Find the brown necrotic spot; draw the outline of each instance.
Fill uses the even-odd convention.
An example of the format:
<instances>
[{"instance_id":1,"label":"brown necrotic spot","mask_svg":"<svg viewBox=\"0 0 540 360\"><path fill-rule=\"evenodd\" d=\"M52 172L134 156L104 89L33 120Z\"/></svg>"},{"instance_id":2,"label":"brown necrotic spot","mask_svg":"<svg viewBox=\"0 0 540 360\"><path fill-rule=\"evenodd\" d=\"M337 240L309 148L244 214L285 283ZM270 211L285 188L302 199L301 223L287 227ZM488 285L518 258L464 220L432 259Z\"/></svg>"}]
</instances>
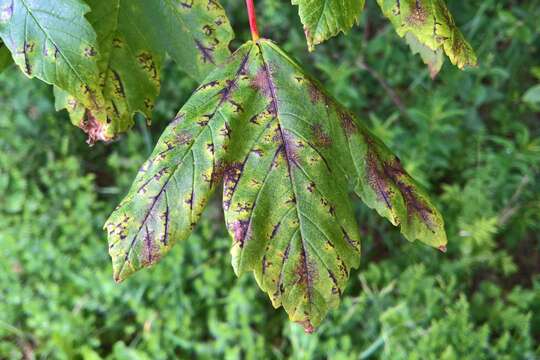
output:
<instances>
[{"instance_id":1,"label":"brown necrotic spot","mask_svg":"<svg viewBox=\"0 0 540 360\"><path fill-rule=\"evenodd\" d=\"M121 78L117 71L113 70L110 71L113 75L113 80L114 92L116 96L121 98L125 98L126 96L123 84L121 80Z\"/></svg>"},{"instance_id":2,"label":"brown necrotic spot","mask_svg":"<svg viewBox=\"0 0 540 360\"><path fill-rule=\"evenodd\" d=\"M410 14L407 18L407 21L410 25L417 26L424 24L426 22L427 14L426 10L419 0L415 0L415 4L411 4Z\"/></svg>"},{"instance_id":3,"label":"brown necrotic spot","mask_svg":"<svg viewBox=\"0 0 540 360\"><path fill-rule=\"evenodd\" d=\"M154 102L153 100L149 98L145 98L144 101L145 106L147 110L152 110L154 106Z\"/></svg>"},{"instance_id":4,"label":"brown necrotic spot","mask_svg":"<svg viewBox=\"0 0 540 360\"><path fill-rule=\"evenodd\" d=\"M188 1L181 1L180 4L181 7L187 9L191 9L193 5L193 1L195 0L190 0Z\"/></svg>"},{"instance_id":5,"label":"brown necrotic spot","mask_svg":"<svg viewBox=\"0 0 540 360\"><path fill-rule=\"evenodd\" d=\"M308 86L308 92L311 102L315 104L320 102L326 99L325 95L316 85L309 81Z\"/></svg>"},{"instance_id":6,"label":"brown necrotic spot","mask_svg":"<svg viewBox=\"0 0 540 360\"><path fill-rule=\"evenodd\" d=\"M221 9L221 6L217 0L208 0L207 9L210 10L214 10Z\"/></svg>"},{"instance_id":7,"label":"brown necrotic spot","mask_svg":"<svg viewBox=\"0 0 540 360\"><path fill-rule=\"evenodd\" d=\"M341 296L341 290L338 283L337 279L333 272L329 269L327 269L328 274L333 284L332 291L332 293Z\"/></svg>"},{"instance_id":8,"label":"brown necrotic spot","mask_svg":"<svg viewBox=\"0 0 540 360\"><path fill-rule=\"evenodd\" d=\"M95 48L91 46L87 46L89 47L85 47L83 51L84 55L84 56L89 57L93 57L97 55L97 52Z\"/></svg>"},{"instance_id":9,"label":"brown necrotic spot","mask_svg":"<svg viewBox=\"0 0 540 360\"><path fill-rule=\"evenodd\" d=\"M22 51L24 58L25 65L25 69L24 70L27 75L32 75L32 67L30 59L30 54L34 51L35 43L33 42L29 42L25 41L23 47L23 51Z\"/></svg>"},{"instance_id":10,"label":"brown necrotic spot","mask_svg":"<svg viewBox=\"0 0 540 360\"><path fill-rule=\"evenodd\" d=\"M207 24L202 27L204 28L202 28L205 35L210 36L214 31L214 29L209 25Z\"/></svg>"},{"instance_id":11,"label":"brown necrotic spot","mask_svg":"<svg viewBox=\"0 0 540 360\"><path fill-rule=\"evenodd\" d=\"M209 82L208 83L202 84L195 90L197 91L204 90L210 88L212 88L220 84L219 83L217 80L213 80Z\"/></svg>"},{"instance_id":12,"label":"brown necrotic spot","mask_svg":"<svg viewBox=\"0 0 540 360\"><path fill-rule=\"evenodd\" d=\"M343 109L339 109L338 111L338 115L341 123L342 128L345 130L346 135L351 135L357 132L358 128L351 114L347 112L347 111Z\"/></svg>"},{"instance_id":13,"label":"brown necrotic spot","mask_svg":"<svg viewBox=\"0 0 540 360\"><path fill-rule=\"evenodd\" d=\"M124 42L121 38L115 37L112 42L113 46L113 47L118 48L122 48L124 44Z\"/></svg>"},{"instance_id":14,"label":"brown necrotic spot","mask_svg":"<svg viewBox=\"0 0 540 360\"><path fill-rule=\"evenodd\" d=\"M86 110L86 113L82 121L79 126L88 136L87 142L90 146L94 144L98 141L107 141L108 139L105 134L105 130L102 124L95 117L90 110Z\"/></svg>"},{"instance_id":15,"label":"brown necrotic spot","mask_svg":"<svg viewBox=\"0 0 540 360\"><path fill-rule=\"evenodd\" d=\"M140 65L146 72L150 74L151 79L159 82L159 73L156 65L151 54L143 51L144 52L139 53L137 57L137 60Z\"/></svg>"},{"instance_id":16,"label":"brown necrotic spot","mask_svg":"<svg viewBox=\"0 0 540 360\"><path fill-rule=\"evenodd\" d=\"M330 137L324 130L321 124L315 124L311 126L312 133L315 140L315 144L320 147L326 148L330 147L332 143L332 139Z\"/></svg>"},{"instance_id":17,"label":"brown necrotic spot","mask_svg":"<svg viewBox=\"0 0 540 360\"><path fill-rule=\"evenodd\" d=\"M231 134L231 130L232 131L228 123L226 122L225 122L223 127L221 128L219 132L221 136L222 136L225 138L230 138Z\"/></svg>"},{"instance_id":18,"label":"brown necrotic spot","mask_svg":"<svg viewBox=\"0 0 540 360\"><path fill-rule=\"evenodd\" d=\"M340 226L343 235L343 239L351 246L357 250L359 250L359 248L360 244L356 240L352 239L348 233L343 226Z\"/></svg>"}]
</instances>

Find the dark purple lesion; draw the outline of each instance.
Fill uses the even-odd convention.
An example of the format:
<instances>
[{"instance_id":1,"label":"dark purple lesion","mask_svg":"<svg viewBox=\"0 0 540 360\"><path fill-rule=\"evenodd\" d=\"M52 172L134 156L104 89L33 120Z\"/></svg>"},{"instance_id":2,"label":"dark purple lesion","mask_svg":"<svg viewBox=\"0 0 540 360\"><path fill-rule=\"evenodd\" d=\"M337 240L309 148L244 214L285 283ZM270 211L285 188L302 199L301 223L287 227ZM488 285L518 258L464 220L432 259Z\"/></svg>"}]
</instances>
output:
<instances>
[{"instance_id":1,"label":"dark purple lesion","mask_svg":"<svg viewBox=\"0 0 540 360\"><path fill-rule=\"evenodd\" d=\"M377 155L373 149L374 145L368 144L368 149L366 157L366 171L367 181L369 185L375 193L379 201L384 202L385 206L390 210L393 208L391 200L392 194L390 185L389 185L383 170L380 165L380 160Z\"/></svg>"},{"instance_id":2,"label":"dark purple lesion","mask_svg":"<svg viewBox=\"0 0 540 360\"><path fill-rule=\"evenodd\" d=\"M150 231L146 223L144 227L145 229L145 233L143 239L143 250L141 256L141 262L142 266L147 266L151 265L157 261L159 256L154 256L157 251L154 241L153 242L154 236L154 231Z\"/></svg>"},{"instance_id":3,"label":"dark purple lesion","mask_svg":"<svg viewBox=\"0 0 540 360\"><path fill-rule=\"evenodd\" d=\"M250 229L250 222L247 220L237 220L232 223L231 227L233 234L234 242L241 248L243 248L247 237L248 237L248 232Z\"/></svg>"},{"instance_id":4,"label":"dark purple lesion","mask_svg":"<svg viewBox=\"0 0 540 360\"><path fill-rule=\"evenodd\" d=\"M215 51L214 47L205 45L200 41L201 40L195 39L195 43L198 50L201 55L203 62L206 63L215 64L213 53Z\"/></svg>"},{"instance_id":5,"label":"dark purple lesion","mask_svg":"<svg viewBox=\"0 0 540 360\"><path fill-rule=\"evenodd\" d=\"M289 165L299 166L301 157L300 156L300 149L303 145L296 141L295 142L295 138L293 134L285 130L281 130L281 139L283 144L282 148L284 157L287 159L288 166Z\"/></svg>"},{"instance_id":6,"label":"dark purple lesion","mask_svg":"<svg viewBox=\"0 0 540 360\"><path fill-rule=\"evenodd\" d=\"M407 221L411 221L414 216L420 219L430 230L435 231L435 225L433 222L434 211L428 203L418 195L416 187L409 182L413 181L403 168L399 159L394 156L388 159L383 159L379 152L379 145L365 132L364 137L367 146L366 163L366 176L368 184L375 193L380 202L381 200L389 210L393 210L393 205L392 198L396 189L403 199L407 212ZM395 219L402 222L405 219Z\"/></svg>"},{"instance_id":7,"label":"dark purple lesion","mask_svg":"<svg viewBox=\"0 0 540 360\"><path fill-rule=\"evenodd\" d=\"M281 226L281 221L274 225L270 236L270 240L274 239L279 230Z\"/></svg>"},{"instance_id":8,"label":"dark purple lesion","mask_svg":"<svg viewBox=\"0 0 540 360\"><path fill-rule=\"evenodd\" d=\"M318 276L318 270L316 264L308 255L305 244L303 239L301 239L300 257L298 263L296 264L295 271L296 278L295 285L299 285L305 288L305 298L308 303L311 304L313 303L313 293L314 283Z\"/></svg>"},{"instance_id":9,"label":"dark purple lesion","mask_svg":"<svg viewBox=\"0 0 540 360\"><path fill-rule=\"evenodd\" d=\"M235 162L230 164L225 168L223 176L223 184L224 188L223 193L223 206L226 211L230 208L231 201L235 192L243 170L244 164L239 162Z\"/></svg>"},{"instance_id":10,"label":"dark purple lesion","mask_svg":"<svg viewBox=\"0 0 540 360\"><path fill-rule=\"evenodd\" d=\"M412 185L404 181L404 179L410 178L403 168L398 158L394 158L394 160L385 164L384 165L384 171L387 177L392 180L392 181L398 189L402 196L406 206L408 221L411 221L413 216L417 216L432 232L435 232L435 225L432 219L434 212L428 203L420 197L418 196L417 191Z\"/></svg>"},{"instance_id":11,"label":"dark purple lesion","mask_svg":"<svg viewBox=\"0 0 540 360\"><path fill-rule=\"evenodd\" d=\"M277 107L276 86L272 78L272 67L265 62L257 72L254 78L251 83L252 87L257 91L263 94L269 101L267 107L267 111L271 114L275 116L277 115Z\"/></svg>"}]
</instances>

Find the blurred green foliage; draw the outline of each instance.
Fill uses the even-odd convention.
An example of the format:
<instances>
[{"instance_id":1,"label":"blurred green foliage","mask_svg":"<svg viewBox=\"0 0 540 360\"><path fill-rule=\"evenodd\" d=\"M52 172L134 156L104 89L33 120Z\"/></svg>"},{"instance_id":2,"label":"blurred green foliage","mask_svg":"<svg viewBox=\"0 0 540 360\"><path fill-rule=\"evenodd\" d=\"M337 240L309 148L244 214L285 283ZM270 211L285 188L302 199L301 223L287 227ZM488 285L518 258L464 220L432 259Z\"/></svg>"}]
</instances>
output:
<instances>
[{"instance_id":1,"label":"blurred green foliage","mask_svg":"<svg viewBox=\"0 0 540 360\"><path fill-rule=\"evenodd\" d=\"M276 0L260 0L259 7L261 33L276 40L310 69L338 99L345 103L399 154L409 170L432 193L445 217L449 239L448 252L444 255L422 245L407 243L392 226L357 201L357 212L363 236L363 256L360 270L353 273L342 303L313 335L304 334L301 326L290 324L282 310L275 311L249 275L237 280L230 266L229 247L218 199L210 206L192 237L176 247L160 264L119 285L114 284L102 224L130 184L135 173L149 153L164 126L196 86L170 63L163 73L164 84L151 129L140 122L138 129L111 145L85 146L83 133L70 125L66 115L54 113L51 89L37 81L26 80L12 68L0 76L0 346L0 359L168 359L172 358L231 359L291 358L296 359L533 359L540 358L540 128L537 89L540 79L540 36L538 30L540 2L480 0L449 3L458 24L477 51L480 67L462 72L447 64L434 82L418 56L414 57L370 2L357 29L319 46L314 53L308 54L295 8ZM242 2L225 2L238 34L235 46L249 37Z\"/></svg>"}]
</instances>

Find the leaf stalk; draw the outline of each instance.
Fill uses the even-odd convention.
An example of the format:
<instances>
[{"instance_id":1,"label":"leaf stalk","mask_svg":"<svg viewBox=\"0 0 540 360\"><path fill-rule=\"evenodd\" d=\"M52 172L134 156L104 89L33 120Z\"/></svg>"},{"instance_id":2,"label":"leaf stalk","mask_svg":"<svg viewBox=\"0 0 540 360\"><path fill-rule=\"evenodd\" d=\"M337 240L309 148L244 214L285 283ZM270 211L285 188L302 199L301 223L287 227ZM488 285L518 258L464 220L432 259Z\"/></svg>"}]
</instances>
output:
<instances>
[{"instance_id":1,"label":"leaf stalk","mask_svg":"<svg viewBox=\"0 0 540 360\"><path fill-rule=\"evenodd\" d=\"M248 14L250 28L253 41L255 42L260 38L259 33L257 26L256 14L254 5L253 0L246 0L246 3Z\"/></svg>"}]
</instances>

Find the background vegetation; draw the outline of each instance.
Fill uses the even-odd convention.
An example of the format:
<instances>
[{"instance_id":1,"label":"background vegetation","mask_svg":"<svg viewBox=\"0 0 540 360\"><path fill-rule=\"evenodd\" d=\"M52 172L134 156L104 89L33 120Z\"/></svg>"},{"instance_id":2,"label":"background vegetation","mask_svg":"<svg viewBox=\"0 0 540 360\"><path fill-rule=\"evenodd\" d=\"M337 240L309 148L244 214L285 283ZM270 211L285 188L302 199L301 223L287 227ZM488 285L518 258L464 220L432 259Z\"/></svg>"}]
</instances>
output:
<instances>
[{"instance_id":1,"label":"background vegetation","mask_svg":"<svg viewBox=\"0 0 540 360\"><path fill-rule=\"evenodd\" d=\"M447 62L434 82L418 56L414 57L370 1L359 25L349 35L335 38L308 54L296 10L283 1L260 0L260 32L275 40L310 69L338 99L352 109L402 158L408 169L432 193L445 217L449 239L448 252L444 255L427 247L406 242L394 227L356 201L363 239L361 270L352 273L342 304L313 335L305 335L301 327L290 324L283 310L275 311L249 275L237 280L230 266L229 244L217 198L190 239L179 245L156 267L139 273L121 285L114 285L102 223L122 196L167 123L196 86L170 63L164 71L162 92L155 111L155 122L150 129L140 120L137 129L113 144L87 147L82 132L69 123L66 113L54 113L52 89L37 81L27 81L14 67L0 75L0 359L102 359L235 358L432 359L540 359L540 65L539 2L478 0L448 3L458 24L477 52L480 66L462 73ZM249 38L243 2L223 1L238 33L234 46Z\"/></svg>"}]
</instances>

